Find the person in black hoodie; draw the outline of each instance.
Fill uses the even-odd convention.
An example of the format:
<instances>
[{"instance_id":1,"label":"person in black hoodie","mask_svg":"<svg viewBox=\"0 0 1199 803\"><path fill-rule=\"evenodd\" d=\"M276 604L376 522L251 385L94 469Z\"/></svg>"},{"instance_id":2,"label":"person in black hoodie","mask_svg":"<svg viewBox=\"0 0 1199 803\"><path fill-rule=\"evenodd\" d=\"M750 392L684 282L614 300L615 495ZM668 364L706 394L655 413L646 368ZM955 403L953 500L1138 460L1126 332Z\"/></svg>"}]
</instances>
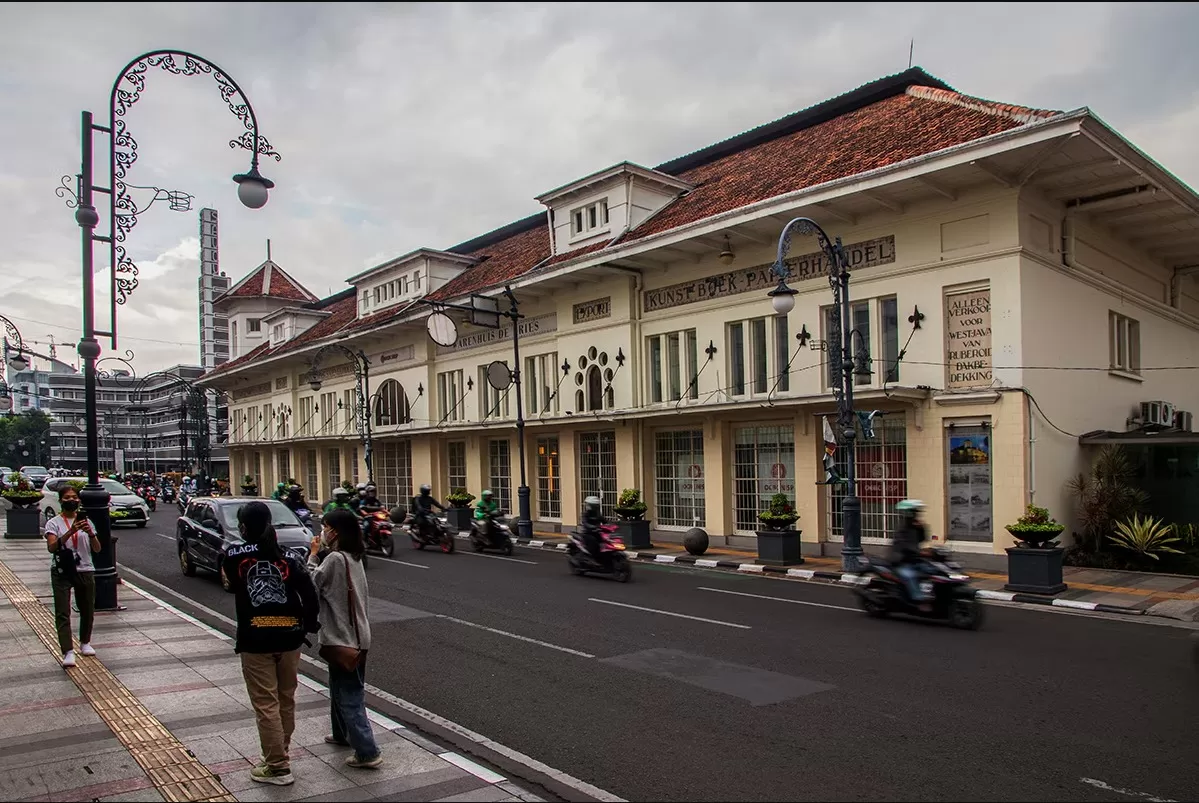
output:
<instances>
[{"instance_id":1,"label":"person in black hoodie","mask_svg":"<svg viewBox=\"0 0 1199 803\"><path fill-rule=\"evenodd\" d=\"M301 647L307 634L318 632L319 599L304 560L279 548L270 510L263 502L253 501L238 510L239 531L245 543L230 548L221 566L235 595L237 622L235 650L240 656L246 686L256 717L264 761L250 770L253 781L286 786L293 783L289 757L290 738L294 729L295 696Z\"/></svg>"}]
</instances>

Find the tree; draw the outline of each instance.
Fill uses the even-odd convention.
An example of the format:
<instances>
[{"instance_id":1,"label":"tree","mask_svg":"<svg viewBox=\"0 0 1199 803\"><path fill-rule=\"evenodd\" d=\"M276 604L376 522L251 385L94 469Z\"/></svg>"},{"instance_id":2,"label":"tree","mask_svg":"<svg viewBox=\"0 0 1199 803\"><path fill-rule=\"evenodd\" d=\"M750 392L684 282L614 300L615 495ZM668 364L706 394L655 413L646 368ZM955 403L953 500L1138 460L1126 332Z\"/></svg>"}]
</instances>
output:
<instances>
[{"instance_id":1,"label":"tree","mask_svg":"<svg viewBox=\"0 0 1199 803\"><path fill-rule=\"evenodd\" d=\"M0 463L14 468L39 462L43 464L49 463L52 443L50 430L51 420L47 414L39 410L28 410L18 415L0 416ZM46 447L41 445L44 440Z\"/></svg>"}]
</instances>

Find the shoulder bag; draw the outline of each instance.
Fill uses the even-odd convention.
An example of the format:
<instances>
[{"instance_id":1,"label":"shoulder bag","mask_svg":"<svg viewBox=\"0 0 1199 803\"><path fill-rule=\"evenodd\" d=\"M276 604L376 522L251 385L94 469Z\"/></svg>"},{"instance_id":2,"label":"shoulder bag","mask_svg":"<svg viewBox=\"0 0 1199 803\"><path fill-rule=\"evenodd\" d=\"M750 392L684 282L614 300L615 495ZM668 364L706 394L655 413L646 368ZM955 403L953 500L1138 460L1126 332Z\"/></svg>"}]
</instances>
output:
<instances>
[{"instance_id":1,"label":"shoulder bag","mask_svg":"<svg viewBox=\"0 0 1199 803\"><path fill-rule=\"evenodd\" d=\"M66 546L66 540L70 535L78 532L77 527L71 527L67 533L57 536L57 548L52 556L52 572L68 583L73 584L78 576L78 567L81 561L80 556L73 550Z\"/></svg>"},{"instance_id":2,"label":"shoulder bag","mask_svg":"<svg viewBox=\"0 0 1199 803\"><path fill-rule=\"evenodd\" d=\"M347 673L355 672L360 664L363 652L359 647L352 647L340 645L323 645L317 654L329 664L338 668ZM355 594L349 564L350 558L344 553L340 553L345 567L348 597L349 616L354 632L355 642L360 645L361 641L356 615Z\"/></svg>"}]
</instances>

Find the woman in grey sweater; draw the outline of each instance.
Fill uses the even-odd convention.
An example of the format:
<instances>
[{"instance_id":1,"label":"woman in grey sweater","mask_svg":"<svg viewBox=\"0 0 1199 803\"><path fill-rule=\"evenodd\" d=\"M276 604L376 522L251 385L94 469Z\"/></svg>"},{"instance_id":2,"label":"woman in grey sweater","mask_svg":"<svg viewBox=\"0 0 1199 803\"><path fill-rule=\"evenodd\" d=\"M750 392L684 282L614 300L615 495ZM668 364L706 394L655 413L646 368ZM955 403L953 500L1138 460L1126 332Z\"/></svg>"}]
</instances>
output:
<instances>
[{"instance_id":1,"label":"woman in grey sweater","mask_svg":"<svg viewBox=\"0 0 1199 803\"><path fill-rule=\"evenodd\" d=\"M309 568L320 599L320 629L318 635L320 647L350 647L360 651L356 669L348 671L331 660L328 665L332 733L324 738L329 743L352 747L354 752L345 762L349 767L376 768L383 762L365 708L365 672L366 656L371 644L371 633L368 618L368 587L363 563L364 545L358 516L348 510L333 510L324 516L322 535L315 539L309 557Z\"/></svg>"}]
</instances>

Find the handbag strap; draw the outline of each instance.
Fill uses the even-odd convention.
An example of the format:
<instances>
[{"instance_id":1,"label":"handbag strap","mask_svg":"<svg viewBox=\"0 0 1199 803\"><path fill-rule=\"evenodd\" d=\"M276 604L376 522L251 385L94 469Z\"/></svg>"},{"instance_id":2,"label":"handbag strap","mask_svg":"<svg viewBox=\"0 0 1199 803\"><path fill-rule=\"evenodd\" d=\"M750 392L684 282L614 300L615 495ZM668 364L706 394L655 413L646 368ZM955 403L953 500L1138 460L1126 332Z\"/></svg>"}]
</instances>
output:
<instances>
[{"instance_id":1,"label":"handbag strap","mask_svg":"<svg viewBox=\"0 0 1199 803\"><path fill-rule=\"evenodd\" d=\"M361 640L356 615L355 595L354 586L351 575L349 562L350 558L343 552L340 552L345 568L348 593L349 613L352 626L354 631L356 643L361 650Z\"/></svg>"}]
</instances>

